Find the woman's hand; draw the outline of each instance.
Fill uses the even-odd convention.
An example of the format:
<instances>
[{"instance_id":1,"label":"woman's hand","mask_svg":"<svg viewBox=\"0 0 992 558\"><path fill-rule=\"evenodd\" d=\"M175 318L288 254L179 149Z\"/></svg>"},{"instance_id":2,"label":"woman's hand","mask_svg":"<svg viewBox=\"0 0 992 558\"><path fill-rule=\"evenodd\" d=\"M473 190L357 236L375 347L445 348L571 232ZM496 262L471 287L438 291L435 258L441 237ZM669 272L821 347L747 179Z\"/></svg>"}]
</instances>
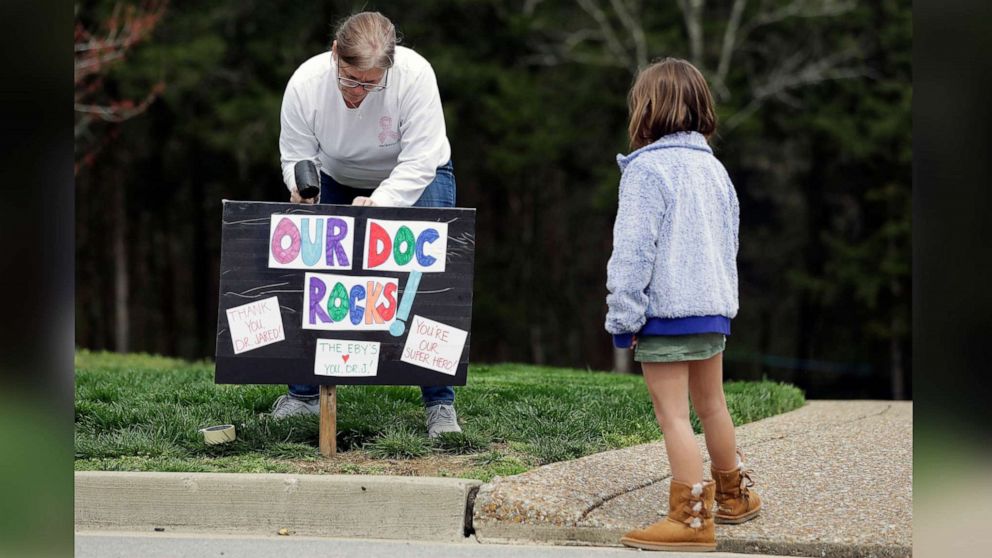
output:
<instances>
[{"instance_id":1,"label":"woman's hand","mask_svg":"<svg viewBox=\"0 0 992 558\"><path fill-rule=\"evenodd\" d=\"M316 198L312 198L306 199L301 197L297 188L293 187L291 190L290 201L294 203L314 204L316 202Z\"/></svg>"},{"instance_id":2,"label":"woman's hand","mask_svg":"<svg viewBox=\"0 0 992 558\"><path fill-rule=\"evenodd\" d=\"M353 199L353 205L358 206L376 206L375 202L369 197L360 196Z\"/></svg>"}]
</instances>

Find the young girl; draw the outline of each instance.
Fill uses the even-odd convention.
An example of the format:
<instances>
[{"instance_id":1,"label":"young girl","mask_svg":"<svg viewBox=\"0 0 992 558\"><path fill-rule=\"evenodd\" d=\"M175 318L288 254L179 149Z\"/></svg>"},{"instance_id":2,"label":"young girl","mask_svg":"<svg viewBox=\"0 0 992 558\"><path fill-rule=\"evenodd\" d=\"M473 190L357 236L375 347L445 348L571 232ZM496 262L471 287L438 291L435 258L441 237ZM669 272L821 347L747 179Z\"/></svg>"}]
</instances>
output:
<instances>
[{"instance_id":1,"label":"young girl","mask_svg":"<svg viewBox=\"0 0 992 558\"><path fill-rule=\"evenodd\" d=\"M684 60L666 58L641 70L629 94L631 154L617 157L622 172L613 252L608 265L606 328L619 348L634 346L663 435L672 473L668 516L662 521L628 533L620 540L624 545L650 550L715 550L714 517L720 523L740 523L756 517L762 505L741 460L722 386L722 355L732 319L738 311L737 268L739 208L733 184L706 141L717 129L711 93L700 71ZM704 480L702 457L690 426L689 397L702 423L714 480Z\"/></svg>"}]
</instances>

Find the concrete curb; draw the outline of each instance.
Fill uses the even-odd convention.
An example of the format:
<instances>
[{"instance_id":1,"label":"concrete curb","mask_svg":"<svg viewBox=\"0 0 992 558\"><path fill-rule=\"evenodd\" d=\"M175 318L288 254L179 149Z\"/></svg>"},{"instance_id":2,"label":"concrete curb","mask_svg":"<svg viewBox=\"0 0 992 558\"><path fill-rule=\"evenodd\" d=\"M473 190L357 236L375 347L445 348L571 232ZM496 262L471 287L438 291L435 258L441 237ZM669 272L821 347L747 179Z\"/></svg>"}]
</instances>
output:
<instances>
[{"instance_id":1,"label":"concrete curb","mask_svg":"<svg viewBox=\"0 0 992 558\"><path fill-rule=\"evenodd\" d=\"M292 535L461 542L470 526L472 504L480 481L462 479L352 475L313 475L201 473L75 472L75 525L77 530L117 530L152 531L156 528L187 532L246 534L274 534L285 527Z\"/></svg>"}]
</instances>

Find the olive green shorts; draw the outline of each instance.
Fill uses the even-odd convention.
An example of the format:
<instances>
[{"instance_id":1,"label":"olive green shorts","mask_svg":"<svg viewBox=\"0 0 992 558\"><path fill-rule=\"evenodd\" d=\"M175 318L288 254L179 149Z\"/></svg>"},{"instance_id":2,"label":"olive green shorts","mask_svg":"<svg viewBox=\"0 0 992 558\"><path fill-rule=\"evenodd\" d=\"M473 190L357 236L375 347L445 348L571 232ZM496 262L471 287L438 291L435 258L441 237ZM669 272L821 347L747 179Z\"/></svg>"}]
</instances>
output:
<instances>
[{"instance_id":1,"label":"olive green shorts","mask_svg":"<svg viewBox=\"0 0 992 558\"><path fill-rule=\"evenodd\" d=\"M646 336L638 338L634 356L635 360L639 362L675 362L697 360L705 360L725 350L726 338L723 334L715 333L696 334L672 336Z\"/></svg>"}]
</instances>

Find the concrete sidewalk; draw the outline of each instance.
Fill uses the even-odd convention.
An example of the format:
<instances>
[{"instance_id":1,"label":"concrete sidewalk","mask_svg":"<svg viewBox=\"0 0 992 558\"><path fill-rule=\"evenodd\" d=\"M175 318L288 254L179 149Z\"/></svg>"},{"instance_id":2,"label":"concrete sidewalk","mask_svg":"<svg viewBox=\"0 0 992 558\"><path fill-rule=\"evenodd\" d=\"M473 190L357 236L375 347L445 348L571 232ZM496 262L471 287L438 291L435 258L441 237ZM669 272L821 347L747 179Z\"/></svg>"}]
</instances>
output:
<instances>
[{"instance_id":1,"label":"concrete sidewalk","mask_svg":"<svg viewBox=\"0 0 992 558\"><path fill-rule=\"evenodd\" d=\"M717 525L718 551L804 556L873 557L912 556L912 402L873 401L813 401L798 410L738 427L737 437L765 506L759 518L741 525ZM660 520L666 512L670 471L662 443L652 443L548 465L513 477L498 479L481 487L475 501L473 526L480 542L615 545L625 531ZM697 436L701 448L706 448L702 436Z\"/></svg>"}]
</instances>

